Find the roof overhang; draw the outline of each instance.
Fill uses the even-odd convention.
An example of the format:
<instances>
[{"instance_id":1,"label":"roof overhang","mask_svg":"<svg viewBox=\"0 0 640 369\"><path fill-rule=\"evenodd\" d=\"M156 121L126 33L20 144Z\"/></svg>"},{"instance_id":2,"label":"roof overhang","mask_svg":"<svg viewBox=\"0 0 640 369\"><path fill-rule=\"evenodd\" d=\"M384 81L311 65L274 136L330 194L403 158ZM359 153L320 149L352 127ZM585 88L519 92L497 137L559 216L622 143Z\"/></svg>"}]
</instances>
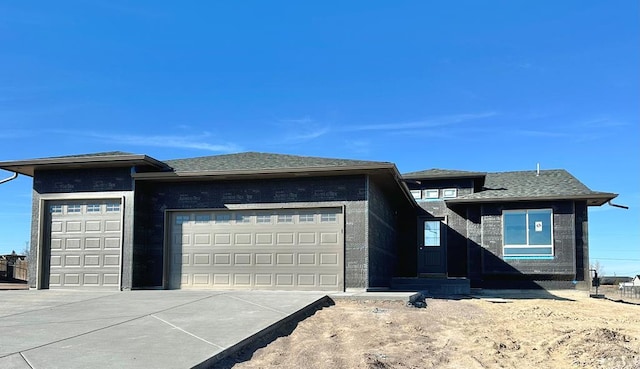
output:
<instances>
[{"instance_id":1,"label":"roof overhang","mask_svg":"<svg viewBox=\"0 0 640 369\"><path fill-rule=\"evenodd\" d=\"M432 174L427 176L423 175L419 175L405 174L402 177L406 179L419 180L430 180L453 179L468 179L481 178L485 178L487 173L481 172L467 172L469 173L449 174Z\"/></svg>"},{"instance_id":2,"label":"roof overhang","mask_svg":"<svg viewBox=\"0 0 640 369\"><path fill-rule=\"evenodd\" d=\"M245 179L276 178L284 178L314 176L349 175L358 174L367 174L378 171L383 170L395 169L395 165L386 163L382 165L367 165L331 167L302 167L280 168L269 168L237 170L180 171L152 172L137 173L133 174L133 179L142 181L147 180L166 181L192 179L193 180L222 180Z\"/></svg>"},{"instance_id":3,"label":"roof overhang","mask_svg":"<svg viewBox=\"0 0 640 369\"><path fill-rule=\"evenodd\" d=\"M588 206L600 206L617 197L619 194L611 193L595 193L597 194L581 195L549 196L533 197L512 197L490 198L460 198L445 200L446 204L456 205L461 204L472 204L495 203L515 202L564 201L568 200L573 201L586 201Z\"/></svg>"},{"instance_id":4,"label":"roof overhang","mask_svg":"<svg viewBox=\"0 0 640 369\"><path fill-rule=\"evenodd\" d=\"M369 165L336 166L318 167L305 167L271 168L244 170L204 171L181 171L153 172L135 173L131 176L137 181L182 181L186 180L201 181L257 180L268 179L340 176L365 175L377 178L386 183L388 187L395 187L400 190L404 199L413 206L418 206L412 196L408 187L394 164L381 162Z\"/></svg>"},{"instance_id":5,"label":"roof overhang","mask_svg":"<svg viewBox=\"0 0 640 369\"><path fill-rule=\"evenodd\" d=\"M170 169L167 165L153 158L146 155L105 155L101 156L76 156L36 159L0 162L0 168L9 171L33 177L36 170L44 170L75 169L98 168L106 168L134 166L146 166L161 170L166 170Z\"/></svg>"}]
</instances>

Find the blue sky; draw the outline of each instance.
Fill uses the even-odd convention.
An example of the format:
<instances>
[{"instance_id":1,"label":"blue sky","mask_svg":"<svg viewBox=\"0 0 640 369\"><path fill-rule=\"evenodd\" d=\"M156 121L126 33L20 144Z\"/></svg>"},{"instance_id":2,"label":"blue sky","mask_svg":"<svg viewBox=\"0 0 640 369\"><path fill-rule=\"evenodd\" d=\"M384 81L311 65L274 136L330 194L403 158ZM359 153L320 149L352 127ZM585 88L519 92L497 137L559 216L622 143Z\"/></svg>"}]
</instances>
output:
<instances>
[{"instance_id":1,"label":"blue sky","mask_svg":"<svg viewBox=\"0 0 640 369\"><path fill-rule=\"evenodd\" d=\"M638 1L352 1L293 2L287 1L198 2L104 1L0 2L0 161L118 150L166 159L254 151L395 162L401 172L438 168L480 171L533 170L539 162L542 169L565 168L592 189L621 194L614 202L630 206L629 211L607 206L590 209L591 261L599 260L607 274L640 274L640 10ZM23 177L0 186L0 253L22 250L30 236L31 178ZM3 179L12 173L0 172Z\"/></svg>"}]
</instances>

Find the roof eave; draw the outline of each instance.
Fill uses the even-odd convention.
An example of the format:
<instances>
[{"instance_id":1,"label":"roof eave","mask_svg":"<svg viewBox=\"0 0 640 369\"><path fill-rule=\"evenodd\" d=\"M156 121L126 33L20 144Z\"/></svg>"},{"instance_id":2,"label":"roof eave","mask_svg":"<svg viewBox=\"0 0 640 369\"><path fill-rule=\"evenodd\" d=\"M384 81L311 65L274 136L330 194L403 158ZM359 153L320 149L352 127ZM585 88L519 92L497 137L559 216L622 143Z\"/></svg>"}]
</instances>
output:
<instances>
[{"instance_id":1,"label":"roof eave","mask_svg":"<svg viewBox=\"0 0 640 369\"><path fill-rule=\"evenodd\" d=\"M486 177L486 173L468 173L470 174L442 175L414 175L408 174L402 175L402 178L420 180L420 179L425 180L449 179L459 179L478 178L482 178Z\"/></svg>"},{"instance_id":2,"label":"roof eave","mask_svg":"<svg viewBox=\"0 0 640 369\"><path fill-rule=\"evenodd\" d=\"M529 197L512 197L490 198L485 198L469 199L461 198L445 200L445 203L454 205L457 204L472 204L514 202L550 201L573 200L577 201L582 200L587 201L587 206L600 206L614 199L619 194L611 193L597 193L599 194L585 195L575 195L553 196Z\"/></svg>"},{"instance_id":3,"label":"roof eave","mask_svg":"<svg viewBox=\"0 0 640 369\"><path fill-rule=\"evenodd\" d=\"M138 165L147 165L159 169L165 170L170 168L166 164L146 155L107 155L105 156L69 157L49 158L0 162L0 168L5 170L14 172L32 177L37 169L65 169L93 167L114 167L126 164L131 166Z\"/></svg>"},{"instance_id":4,"label":"roof eave","mask_svg":"<svg viewBox=\"0 0 640 369\"><path fill-rule=\"evenodd\" d=\"M374 165L366 165L315 167L277 168L214 171L210 170L198 171L179 171L157 172L137 173L133 174L133 178L137 180L172 180L189 178L196 179L226 180L229 179L244 179L253 177L258 178L269 177L273 178L278 177L300 177L316 175L326 175L339 174L343 175L363 173L383 169L391 169L396 167L391 163L386 163L380 164L378 163Z\"/></svg>"}]
</instances>

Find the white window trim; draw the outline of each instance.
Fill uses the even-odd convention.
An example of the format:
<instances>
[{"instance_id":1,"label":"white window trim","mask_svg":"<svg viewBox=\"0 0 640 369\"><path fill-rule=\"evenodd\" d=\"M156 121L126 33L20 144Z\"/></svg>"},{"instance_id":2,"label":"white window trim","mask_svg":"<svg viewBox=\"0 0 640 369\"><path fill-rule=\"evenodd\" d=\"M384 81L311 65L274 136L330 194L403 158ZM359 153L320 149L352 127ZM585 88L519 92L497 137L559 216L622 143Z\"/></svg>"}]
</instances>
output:
<instances>
[{"instance_id":1,"label":"white window trim","mask_svg":"<svg viewBox=\"0 0 640 369\"><path fill-rule=\"evenodd\" d=\"M457 188L447 188L442 190L443 198L456 198L457 196ZM453 195L449 195L448 197L447 192L449 191L453 191Z\"/></svg>"},{"instance_id":2,"label":"white window trim","mask_svg":"<svg viewBox=\"0 0 640 369\"><path fill-rule=\"evenodd\" d=\"M423 190L423 199L430 200L434 200L439 198L439 190L437 189L427 189ZM432 195L435 194L435 196Z\"/></svg>"},{"instance_id":3,"label":"white window trim","mask_svg":"<svg viewBox=\"0 0 640 369\"><path fill-rule=\"evenodd\" d=\"M510 258L514 259L521 258L532 258L530 259L538 258L542 259L555 257L554 224L554 213L552 208L539 208L534 209L519 209L503 210L501 218L502 224L502 240L503 244L502 251L503 258ZM550 211L550 230L551 240L549 245L529 245L529 211ZM504 215L508 213L521 213L525 211L526 217L525 227L526 233L526 237L527 245L509 245L505 243L505 230ZM520 248L551 248L551 254L530 254L508 255L505 254L505 248L509 248L513 249Z\"/></svg>"},{"instance_id":4,"label":"white window trim","mask_svg":"<svg viewBox=\"0 0 640 369\"><path fill-rule=\"evenodd\" d=\"M418 200L422 199L422 190L410 190L411 193L414 199Z\"/></svg>"}]
</instances>

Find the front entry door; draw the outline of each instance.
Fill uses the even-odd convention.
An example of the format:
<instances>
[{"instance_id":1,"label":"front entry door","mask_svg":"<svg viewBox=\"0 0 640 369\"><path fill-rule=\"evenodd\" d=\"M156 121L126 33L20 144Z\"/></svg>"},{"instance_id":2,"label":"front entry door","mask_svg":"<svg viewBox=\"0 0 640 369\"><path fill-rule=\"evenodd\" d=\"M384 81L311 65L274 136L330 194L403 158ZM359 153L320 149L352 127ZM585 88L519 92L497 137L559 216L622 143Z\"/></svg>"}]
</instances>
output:
<instances>
[{"instance_id":1,"label":"front entry door","mask_svg":"<svg viewBox=\"0 0 640 369\"><path fill-rule=\"evenodd\" d=\"M446 243L443 234L444 227L442 221L438 219L422 219L419 224L418 247L418 274L446 275Z\"/></svg>"}]
</instances>

